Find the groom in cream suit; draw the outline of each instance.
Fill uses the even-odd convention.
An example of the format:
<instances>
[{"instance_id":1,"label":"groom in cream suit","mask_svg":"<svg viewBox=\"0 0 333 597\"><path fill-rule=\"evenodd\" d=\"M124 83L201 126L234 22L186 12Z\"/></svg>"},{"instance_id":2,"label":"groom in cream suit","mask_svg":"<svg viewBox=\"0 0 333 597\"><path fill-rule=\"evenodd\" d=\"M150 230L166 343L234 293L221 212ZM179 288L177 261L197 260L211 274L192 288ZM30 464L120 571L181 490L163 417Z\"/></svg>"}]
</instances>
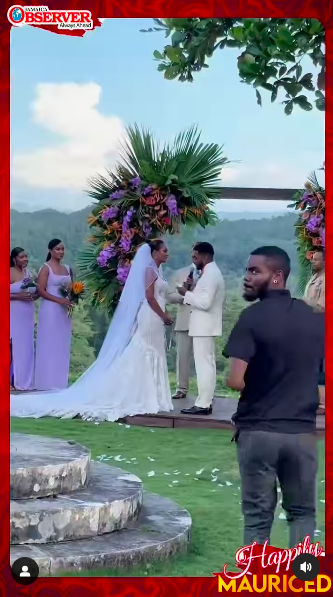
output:
<instances>
[{"instance_id":1,"label":"groom in cream suit","mask_svg":"<svg viewBox=\"0 0 333 597\"><path fill-rule=\"evenodd\" d=\"M215 350L216 337L222 336L222 311L225 295L224 279L220 270L214 261L214 249L209 243L203 242L195 245L192 254L192 261L200 272L201 276L195 287L191 285L192 289L188 290L191 280L178 289L179 294L183 296L184 304L190 306L189 336L193 338L193 347L198 389L198 395L194 407L180 411L185 414L202 415L212 414L212 404L216 383L216 367Z\"/></svg>"}]
</instances>

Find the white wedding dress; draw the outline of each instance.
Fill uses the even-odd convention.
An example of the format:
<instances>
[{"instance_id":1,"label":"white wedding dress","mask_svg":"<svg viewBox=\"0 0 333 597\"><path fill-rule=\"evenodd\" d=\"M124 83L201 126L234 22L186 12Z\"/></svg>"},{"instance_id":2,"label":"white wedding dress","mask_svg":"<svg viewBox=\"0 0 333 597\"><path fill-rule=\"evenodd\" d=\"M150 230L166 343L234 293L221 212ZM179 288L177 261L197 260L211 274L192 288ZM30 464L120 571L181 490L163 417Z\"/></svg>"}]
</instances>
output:
<instances>
[{"instance_id":1,"label":"white wedding dress","mask_svg":"<svg viewBox=\"0 0 333 597\"><path fill-rule=\"evenodd\" d=\"M94 363L73 386L61 391L11 395L11 416L38 418L49 416L60 418L72 418L79 416L86 420L105 421L116 421L127 416L143 414L155 414L161 411L172 411L173 407L167 367L166 352L165 327L162 319L152 310L144 296L139 304L126 342L123 349L115 351L114 345L120 342L112 333L112 323L99 357ZM154 282L154 296L160 307L165 310L168 285L157 270ZM119 329L120 337L126 323L116 322L115 327L122 325ZM134 293L132 288L129 295Z\"/></svg>"}]
</instances>

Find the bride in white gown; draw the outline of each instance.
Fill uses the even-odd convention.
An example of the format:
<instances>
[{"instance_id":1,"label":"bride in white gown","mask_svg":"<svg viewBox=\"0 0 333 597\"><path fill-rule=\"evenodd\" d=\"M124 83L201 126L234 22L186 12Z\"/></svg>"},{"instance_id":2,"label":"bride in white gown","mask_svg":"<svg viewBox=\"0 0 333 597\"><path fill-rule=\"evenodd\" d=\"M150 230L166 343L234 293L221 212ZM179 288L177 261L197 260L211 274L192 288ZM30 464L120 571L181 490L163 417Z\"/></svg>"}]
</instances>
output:
<instances>
[{"instance_id":1,"label":"bride in white gown","mask_svg":"<svg viewBox=\"0 0 333 597\"><path fill-rule=\"evenodd\" d=\"M165 309L168 284L162 277L161 266L168 258L168 250L162 241L158 240L152 243L142 245L134 258L131 269L117 308L97 359L87 371L71 386L62 391L11 395L11 416L39 418L48 416L60 418L72 418L79 416L86 420L116 421L121 418L141 414L154 414L160 411L173 411L166 359L165 326L173 323Z\"/></svg>"}]
</instances>

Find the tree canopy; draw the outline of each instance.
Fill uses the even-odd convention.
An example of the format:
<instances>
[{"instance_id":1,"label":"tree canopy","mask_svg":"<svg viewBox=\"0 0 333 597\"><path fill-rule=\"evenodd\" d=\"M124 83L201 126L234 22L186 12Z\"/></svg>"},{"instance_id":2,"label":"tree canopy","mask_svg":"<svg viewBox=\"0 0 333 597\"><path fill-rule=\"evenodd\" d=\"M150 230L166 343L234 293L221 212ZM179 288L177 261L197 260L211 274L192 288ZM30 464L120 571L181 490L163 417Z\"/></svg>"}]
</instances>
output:
<instances>
[{"instance_id":1,"label":"tree canopy","mask_svg":"<svg viewBox=\"0 0 333 597\"><path fill-rule=\"evenodd\" d=\"M297 18L283 19L270 18L232 19L176 18L172 19L154 19L155 26L143 32L163 31L170 40L163 50L154 52L154 57L158 63L158 70L164 73L165 79L192 82L196 73L209 66L208 61L215 52L227 48L239 48L241 52L238 58L238 71L242 82L254 87L258 104L262 106L260 88L269 91L272 103L283 93L282 104L287 115L291 114L295 105L307 111L311 111L314 105L321 111L325 111L325 55L324 51L325 35L324 27L318 20ZM316 76L311 72L303 72L302 60L308 55L316 70Z\"/></svg>"}]
</instances>

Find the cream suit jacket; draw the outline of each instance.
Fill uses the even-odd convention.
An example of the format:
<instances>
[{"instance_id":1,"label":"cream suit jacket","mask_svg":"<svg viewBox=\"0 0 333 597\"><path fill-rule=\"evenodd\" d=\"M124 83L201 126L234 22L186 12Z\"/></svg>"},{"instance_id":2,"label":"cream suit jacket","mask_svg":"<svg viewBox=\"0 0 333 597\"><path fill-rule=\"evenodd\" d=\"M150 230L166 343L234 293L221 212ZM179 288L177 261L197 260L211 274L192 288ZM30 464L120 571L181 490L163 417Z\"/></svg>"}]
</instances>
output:
<instances>
[{"instance_id":1,"label":"cream suit jacket","mask_svg":"<svg viewBox=\"0 0 333 597\"><path fill-rule=\"evenodd\" d=\"M190 307L189 335L193 337L213 337L222 335L222 311L225 298L225 285L222 273L214 261L206 265L201 276L194 290L185 294L184 303Z\"/></svg>"},{"instance_id":2,"label":"cream suit jacket","mask_svg":"<svg viewBox=\"0 0 333 597\"><path fill-rule=\"evenodd\" d=\"M176 323L175 324L175 331L189 331L190 307L184 304L184 298L179 294L177 290L177 286L182 286L187 279L190 273L192 265L176 271L170 281L169 290L167 294L167 302L171 304L178 304Z\"/></svg>"}]
</instances>

